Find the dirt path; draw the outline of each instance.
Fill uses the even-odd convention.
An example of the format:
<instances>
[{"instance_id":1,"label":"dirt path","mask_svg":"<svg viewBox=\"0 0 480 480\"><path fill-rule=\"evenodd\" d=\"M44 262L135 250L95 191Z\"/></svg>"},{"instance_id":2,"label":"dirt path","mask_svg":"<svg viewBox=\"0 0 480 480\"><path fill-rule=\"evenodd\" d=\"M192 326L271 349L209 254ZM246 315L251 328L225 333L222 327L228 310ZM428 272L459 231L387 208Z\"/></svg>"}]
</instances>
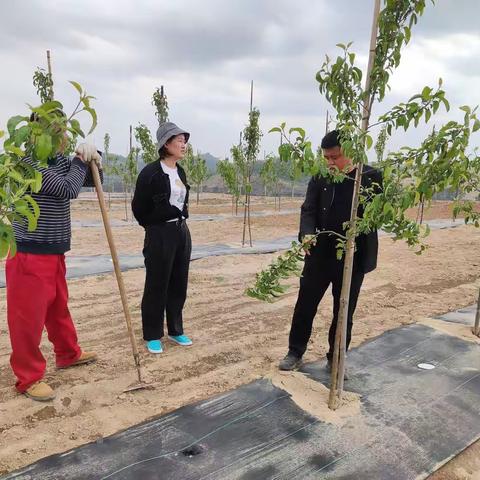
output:
<instances>
[{"instance_id":1,"label":"dirt path","mask_svg":"<svg viewBox=\"0 0 480 480\"><path fill-rule=\"evenodd\" d=\"M289 292L274 304L263 304L242 295L258 270L267 265L274 255L242 255L204 259L192 263L188 302L185 311L186 332L193 337L194 346L186 349L167 343L165 354L158 356L147 355L141 347L146 372L157 389L122 395L122 389L135 379L115 281L113 275L103 275L70 281L70 308L77 325L82 347L98 351L101 360L96 364L58 372L54 369L51 348L45 338L42 346L49 363L47 379L58 391L54 403L43 405L16 394L12 387L14 380L8 363L9 343L6 321L5 289L0 291L0 473L12 470L50 454L63 451L94 440L194 401L206 398L274 372L278 361L285 354L292 311L296 298L298 280L292 280ZM367 276L357 309L352 347L389 329L416 321L420 317L436 315L474 303L478 294L480 265L480 231L469 227L460 227L455 229L434 231L429 239L430 249L421 257L412 254L405 245L381 238L379 268ZM478 479L480 446L475 446L432 477L436 480ZM325 354L332 302L326 297L319 310L311 341L305 359L312 361ZM235 223L224 222L191 222L194 242L229 241ZM133 270L124 274L138 340L141 345L140 306L144 276L144 270ZM297 232L298 216L257 219L264 239ZM97 238L88 228L77 231L72 253L107 253L101 229ZM121 249L139 246L138 229L133 229L131 234L121 236ZM431 218L440 218L436 211Z\"/></svg>"}]
</instances>

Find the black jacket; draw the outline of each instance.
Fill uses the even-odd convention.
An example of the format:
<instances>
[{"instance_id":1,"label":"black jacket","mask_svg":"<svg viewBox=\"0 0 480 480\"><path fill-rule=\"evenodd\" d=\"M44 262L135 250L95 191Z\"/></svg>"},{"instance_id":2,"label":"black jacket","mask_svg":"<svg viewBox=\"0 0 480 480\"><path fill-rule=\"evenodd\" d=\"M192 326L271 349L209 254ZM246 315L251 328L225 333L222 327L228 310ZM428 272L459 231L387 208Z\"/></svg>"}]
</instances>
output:
<instances>
[{"instance_id":1,"label":"black jacket","mask_svg":"<svg viewBox=\"0 0 480 480\"><path fill-rule=\"evenodd\" d=\"M312 177L308 185L306 197L301 209L299 241L306 235L315 233L324 229L327 221L330 208L333 202L335 191L335 184L325 177ZM375 269L377 265L378 245L378 236L377 231L373 231L367 234L362 234L358 236L356 240L357 250L357 257L360 263L360 267L363 272L367 273ZM382 185L382 175L380 171L367 165L363 165L362 186L366 187L370 187L374 184L378 184L380 189ZM360 218L363 214L363 209L360 204L358 212Z\"/></svg>"},{"instance_id":2,"label":"black jacket","mask_svg":"<svg viewBox=\"0 0 480 480\"><path fill-rule=\"evenodd\" d=\"M181 211L176 207L171 205L169 201L171 193L169 176L163 170L159 160L145 166L138 176L134 196L132 202L132 210L135 217L139 224L144 227L160 224L172 219L184 217L188 219L188 203L190 186L187 183L186 175L184 170L181 166L177 164L178 173L180 178L187 190L183 210Z\"/></svg>"}]
</instances>

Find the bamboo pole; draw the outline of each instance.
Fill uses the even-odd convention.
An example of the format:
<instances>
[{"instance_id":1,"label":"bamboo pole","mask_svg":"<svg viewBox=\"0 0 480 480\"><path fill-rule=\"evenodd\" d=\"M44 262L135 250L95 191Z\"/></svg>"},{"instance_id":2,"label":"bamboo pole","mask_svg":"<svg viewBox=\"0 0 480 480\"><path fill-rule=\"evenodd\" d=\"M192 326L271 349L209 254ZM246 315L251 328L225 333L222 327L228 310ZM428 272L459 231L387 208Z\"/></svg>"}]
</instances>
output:
<instances>
[{"instance_id":1,"label":"bamboo pole","mask_svg":"<svg viewBox=\"0 0 480 480\"><path fill-rule=\"evenodd\" d=\"M253 80L251 80L251 84L250 101L250 113L252 112L253 106Z\"/></svg>"},{"instance_id":2,"label":"bamboo pole","mask_svg":"<svg viewBox=\"0 0 480 480\"><path fill-rule=\"evenodd\" d=\"M477 303L476 315L475 320L473 332L476 336L480 336L480 288L479 290L479 294L478 298Z\"/></svg>"},{"instance_id":3,"label":"bamboo pole","mask_svg":"<svg viewBox=\"0 0 480 480\"><path fill-rule=\"evenodd\" d=\"M347 241L340 302L340 309L337 324L334 349L330 392L328 405L330 409L334 409L339 408L344 384L346 345L347 323L348 313L355 244L355 222L357 214L363 167L363 163L359 163L356 169L349 229L347 233ZM368 129L371 110L370 83L370 79L375 57L376 41L380 8L380 0L375 0L371 34L368 66L367 71L365 85L365 92L367 92L367 96L364 101L362 124L362 130L365 131Z\"/></svg>"},{"instance_id":4,"label":"bamboo pole","mask_svg":"<svg viewBox=\"0 0 480 480\"><path fill-rule=\"evenodd\" d=\"M125 319L130 341L139 383L143 382L140 358L133 330L130 312L128 305L126 291L124 284L119 261L106 208L104 196L97 164L92 160L91 165L92 176L93 177L101 212L105 230L109 246L122 304Z\"/></svg>"},{"instance_id":5,"label":"bamboo pole","mask_svg":"<svg viewBox=\"0 0 480 480\"><path fill-rule=\"evenodd\" d=\"M51 83L50 90L50 94L49 96L51 101L52 100L54 99L53 82L53 78L51 62L51 54L50 50L47 50L47 63L48 75Z\"/></svg>"}]
</instances>

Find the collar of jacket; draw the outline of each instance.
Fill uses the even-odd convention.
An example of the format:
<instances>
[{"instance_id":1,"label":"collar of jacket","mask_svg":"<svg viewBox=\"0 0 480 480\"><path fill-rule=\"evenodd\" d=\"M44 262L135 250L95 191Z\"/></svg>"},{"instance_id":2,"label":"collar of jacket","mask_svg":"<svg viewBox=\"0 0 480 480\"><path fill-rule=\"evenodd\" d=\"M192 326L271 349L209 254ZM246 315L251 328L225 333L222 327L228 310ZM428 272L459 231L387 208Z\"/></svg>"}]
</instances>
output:
<instances>
[{"instance_id":1,"label":"collar of jacket","mask_svg":"<svg viewBox=\"0 0 480 480\"><path fill-rule=\"evenodd\" d=\"M153 173L151 178L152 178L156 175L161 175L166 179L168 178L168 174L163 171L160 160L155 161L155 170ZM177 163L176 165L177 167L179 176L183 184L186 186L187 190L191 187L188 185L185 171L182 166Z\"/></svg>"}]
</instances>

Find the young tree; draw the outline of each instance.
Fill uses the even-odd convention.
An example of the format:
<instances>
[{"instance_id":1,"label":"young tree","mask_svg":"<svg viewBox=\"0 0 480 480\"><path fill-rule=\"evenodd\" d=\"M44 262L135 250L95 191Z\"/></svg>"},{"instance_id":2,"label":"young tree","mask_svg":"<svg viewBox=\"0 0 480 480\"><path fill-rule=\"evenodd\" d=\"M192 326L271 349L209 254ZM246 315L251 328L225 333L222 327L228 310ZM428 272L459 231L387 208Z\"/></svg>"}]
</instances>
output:
<instances>
[{"instance_id":1,"label":"young tree","mask_svg":"<svg viewBox=\"0 0 480 480\"><path fill-rule=\"evenodd\" d=\"M34 72L33 79L33 84L36 89L36 91L40 98L42 103L45 103L49 101L53 100L53 82L51 73L47 73L43 68L37 66L37 70Z\"/></svg>"},{"instance_id":2,"label":"young tree","mask_svg":"<svg viewBox=\"0 0 480 480\"><path fill-rule=\"evenodd\" d=\"M193 156L193 162L190 168L189 173L189 178L192 183L195 187L197 195L196 196L196 200L197 206L199 203L199 197L200 191L205 181L208 177L208 169L206 164L206 160L197 152L197 154Z\"/></svg>"},{"instance_id":3,"label":"young tree","mask_svg":"<svg viewBox=\"0 0 480 480\"><path fill-rule=\"evenodd\" d=\"M280 181L281 177L284 173L285 168L281 161L280 157L269 154L266 158L264 163L260 171L260 176L264 183L265 187L269 189L274 197L275 207L277 209L277 198L278 200L278 208L280 211Z\"/></svg>"},{"instance_id":4,"label":"young tree","mask_svg":"<svg viewBox=\"0 0 480 480\"><path fill-rule=\"evenodd\" d=\"M125 221L129 219L128 215L129 209L128 205L129 199L131 200L132 193L135 187L135 183L138 175L138 155L141 150L137 147L132 147L124 162L120 162L118 158L113 161L112 164L111 170L113 174L119 176L123 185L124 199Z\"/></svg>"},{"instance_id":5,"label":"young tree","mask_svg":"<svg viewBox=\"0 0 480 480\"><path fill-rule=\"evenodd\" d=\"M387 131L386 127L382 127L379 134L378 133L377 141L375 145L375 150L378 164L382 162L384 158L384 153L386 144L387 136Z\"/></svg>"},{"instance_id":6,"label":"young tree","mask_svg":"<svg viewBox=\"0 0 480 480\"><path fill-rule=\"evenodd\" d=\"M139 123L139 125L135 127L135 138L136 142L140 144L141 148L141 153L143 161L146 164L151 163L157 160L158 154L155 143L153 142L151 133L147 126L143 124Z\"/></svg>"},{"instance_id":7,"label":"young tree","mask_svg":"<svg viewBox=\"0 0 480 480\"><path fill-rule=\"evenodd\" d=\"M299 167L298 163L294 161L290 161L288 165L288 176L290 180L291 186L291 195L292 199L294 198L295 190L295 183L299 181L301 179L302 175L302 171Z\"/></svg>"},{"instance_id":8,"label":"young tree","mask_svg":"<svg viewBox=\"0 0 480 480\"><path fill-rule=\"evenodd\" d=\"M197 205L199 202L199 196L203 183L208 177L208 170L205 159L199 154L201 153L194 154L191 144L187 144L187 149L183 158L180 162L186 173L187 180L195 186L197 197Z\"/></svg>"},{"instance_id":9,"label":"young tree","mask_svg":"<svg viewBox=\"0 0 480 480\"><path fill-rule=\"evenodd\" d=\"M110 137L109 133L105 133L104 138L104 156L103 167L106 173L109 169L109 165L110 163L109 155ZM111 206L111 203L112 179L109 179L110 186L109 184L108 189L108 207L110 210Z\"/></svg>"},{"instance_id":10,"label":"young tree","mask_svg":"<svg viewBox=\"0 0 480 480\"><path fill-rule=\"evenodd\" d=\"M227 190L232 197L232 214L238 215L238 204L241 192L240 189L239 176L239 172L237 166L234 162L230 162L228 158L217 162L217 173L221 176L225 186Z\"/></svg>"},{"instance_id":11,"label":"young tree","mask_svg":"<svg viewBox=\"0 0 480 480\"><path fill-rule=\"evenodd\" d=\"M249 114L249 122L243 132L243 142L237 147L232 147L232 155L240 170L242 185L245 197L244 210L244 217L242 241L242 246L245 246L246 236L246 231L248 226L250 247L252 246L250 212L250 204L252 188L251 182L254 166L257 160L257 156L260 148L260 141L262 134L259 127L259 119L260 113L258 109L252 108Z\"/></svg>"},{"instance_id":12,"label":"young tree","mask_svg":"<svg viewBox=\"0 0 480 480\"><path fill-rule=\"evenodd\" d=\"M449 121L435 130L417 148L405 147L398 152L391 152L381 163L383 174L383 189L362 190L360 181L368 150L373 144L372 131L375 126L385 126L388 137L397 129L407 129L418 125L421 120L428 122L442 105L448 110L449 106L441 81L436 89L427 86L418 94L379 116L376 122L369 124L373 103L384 101L390 76L400 63L402 47L410 41L412 27L423 13L426 0L385 0L384 7L380 13L380 0L376 0L369 60L366 75L355 64L355 54L350 51L351 44L337 44L342 52L333 63L328 57L317 74L320 90L335 109L337 118L337 128L341 133L342 150L357 166L352 202L352 214L343 243L345 259L339 318L333 361L331 391L328 407L336 408L342 395L344 375L346 327L355 240L359 234L382 228L396 240L402 239L421 253L426 247L421 238L430 232L406 215L407 209L417 207L422 200L430 201L435 193L448 189L466 193L477 191L480 183L480 157L468 151L469 140L472 133L480 129L475 109L463 105L463 122ZM295 142L288 142L286 148L306 167L314 156L302 130L296 129L299 134ZM480 215L474 208L473 202L459 200L455 202L454 215L463 214L466 223L479 225ZM259 273L256 286L247 293L256 296L269 291L264 289L263 278ZM330 175L323 165L316 162L315 168L306 168L312 174ZM357 217L359 203L364 207L363 218ZM280 278L282 272L271 271L273 278ZM284 125L275 129L285 136ZM362 87L363 77L366 84Z\"/></svg>"},{"instance_id":13,"label":"young tree","mask_svg":"<svg viewBox=\"0 0 480 480\"><path fill-rule=\"evenodd\" d=\"M232 156L233 163L235 167L236 179L238 185L239 197L236 201L236 215L238 215L238 205L240 201L240 196L244 195L245 189L245 184L243 180L243 173L246 168L246 161L244 151L242 144L242 132L240 135L240 143L237 145L233 145L230 151Z\"/></svg>"},{"instance_id":14,"label":"young tree","mask_svg":"<svg viewBox=\"0 0 480 480\"><path fill-rule=\"evenodd\" d=\"M166 94L165 96L163 84L160 89L157 88L153 94L152 99L152 104L156 110L155 114L157 117L159 124L163 123L168 121L168 108L169 110Z\"/></svg>"},{"instance_id":15,"label":"young tree","mask_svg":"<svg viewBox=\"0 0 480 480\"><path fill-rule=\"evenodd\" d=\"M16 220L27 220L29 231L35 230L40 212L38 206L30 194L38 192L41 188L42 174L23 159L29 157L41 166L46 166L48 158L58 151L59 146L65 141L64 135L70 138L75 135L85 136L76 117L80 112L85 111L91 115L92 121L90 133L96 128L96 112L90 105L90 101L93 97L87 95L79 84L75 82L70 82L75 88L79 95L78 105L68 117L58 113L63 111L63 106L60 102L52 100L47 101L36 107L29 107L30 112L12 117L7 122L6 131L0 130L0 138L4 137L3 144L3 149L0 153L0 257L5 258L8 253L15 254L16 248L12 223ZM34 120L30 119L33 112L35 115Z\"/></svg>"}]
</instances>

